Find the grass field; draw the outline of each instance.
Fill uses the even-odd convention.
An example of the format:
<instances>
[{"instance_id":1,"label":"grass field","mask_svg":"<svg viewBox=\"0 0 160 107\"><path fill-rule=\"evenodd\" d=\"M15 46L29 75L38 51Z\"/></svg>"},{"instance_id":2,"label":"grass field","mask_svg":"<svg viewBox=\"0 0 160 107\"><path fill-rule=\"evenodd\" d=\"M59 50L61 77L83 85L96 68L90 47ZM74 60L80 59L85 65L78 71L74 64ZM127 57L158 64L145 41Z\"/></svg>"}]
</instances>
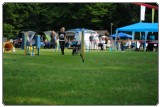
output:
<instances>
[{"instance_id":1,"label":"grass field","mask_svg":"<svg viewBox=\"0 0 160 107\"><path fill-rule=\"evenodd\" d=\"M158 52L109 52L105 51L93 52L85 52L85 63L83 63L79 55L71 56L71 50L66 50L65 56L62 56L59 52L55 52L50 49L40 49L40 56L24 56L23 50L18 50L14 53L3 53L3 103L6 105L156 105L158 102Z\"/></svg>"}]
</instances>

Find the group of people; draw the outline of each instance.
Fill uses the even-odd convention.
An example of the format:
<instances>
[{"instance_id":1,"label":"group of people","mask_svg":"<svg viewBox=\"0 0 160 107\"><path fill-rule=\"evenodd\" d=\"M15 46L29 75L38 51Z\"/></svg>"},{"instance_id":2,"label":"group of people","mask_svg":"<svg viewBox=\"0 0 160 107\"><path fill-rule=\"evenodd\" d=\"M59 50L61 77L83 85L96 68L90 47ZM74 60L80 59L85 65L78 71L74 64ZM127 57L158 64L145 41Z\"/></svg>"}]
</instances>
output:
<instances>
[{"instance_id":1,"label":"group of people","mask_svg":"<svg viewBox=\"0 0 160 107\"><path fill-rule=\"evenodd\" d=\"M97 32L96 31L93 35L92 33L91 36L89 38L90 42L89 45L90 49L99 49L100 46L100 50L105 50L106 48L110 48L112 45L111 38L109 37L110 35L108 31L106 31L104 35L105 36L99 37L99 36Z\"/></svg>"},{"instance_id":2,"label":"group of people","mask_svg":"<svg viewBox=\"0 0 160 107\"><path fill-rule=\"evenodd\" d=\"M107 30L104 35L105 36L99 37L99 34L95 31L93 34L92 32L89 38L90 44L89 42L90 49L99 49L100 47L100 50L106 50L106 48L112 48L114 45L114 41L110 36L109 32ZM60 46L62 56L63 54L64 56L64 51L67 39L66 38L66 34L65 29L66 28L62 27L59 32L57 36L56 32L53 30L52 29L51 39L51 43L54 44L56 49L58 50L58 46ZM121 40L119 36L118 36L116 40L116 46L117 50L121 50L123 51L128 48L132 48L134 47L138 49L139 47L140 49L140 43L138 41L134 42L134 46L132 42L129 38L126 40Z\"/></svg>"},{"instance_id":3,"label":"group of people","mask_svg":"<svg viewBox=\"0 0 160 107\"><path fill-rule=\"evenodd\" d=\"M100 41L99 46L101 49L102 50L106 50L106 48L111 48L112 46L112 41L110 37L106 36L105 36L101 38Z\"/></svg>"},{"instance_id":4,"label":"group of people","mask_svg":"<svg viewBox=\"0 0 160 107\"><path fill-rule=\"evenodd\" d=\"M126 39L128 40L121 40L120 37L117 37L116 43L117 49L118 50L125 51L127 49L131 49L135 48L135 50L139 50L141 45L143 45L137 40L133 41L129 38Z\"/></svg>"},{"instance_id":5,"label":"group of people","mask_svg":"<svg viewBox=\"0 0 160 107\"><path fill-rule=\"evenodd\" d=\"M128 38L125 40L120 40L122 39L118 36L116 40L116 45L113 43L115 42L110 36L109 32L107 30L104 35L101 37L99 37L99 36L96 32L94 36L92 33L90 37L89 38L90 42L89 46L90 44L90 49L99 49L98 47L100 47L100 51L101 50L106 50L106 48L113 48L111 47L116 46L117 50L121 50L123 51L129 48L133 48L134 47L139 48L140 46L140 45L137 40L134 44L133 46L133 44L129 38Z\"/></svg>"},{"instance_id":6,"label":"group of people","mask_svg":"<svg viewBox=\"0 0 160 107\"><path fill-rule=\"evenodd\" d=\"M100 46L100 50L105 50L107 48L111 48L113 45L113 41L108 32L107 30L104 35L105 36L99 37L99 36L97 32L96 33L96 30L94 34L91 34L90 38L89 36L90 44L89 42L90 48L91 50L91 47L94 47L94 49L99 49ZM58 46L60 46L62 56L63 55L64 55L65 44L66 40L67 42L65 29L66 28L62 27L59 32L57 36L56 32L53 30L52 29L51 40L51 44L54 44L56 49L58 50ZM131 47L131 41L132 40L128 39L127 40L125 43L125 45L122 40L119 39L121 38L117 38L116 44L117 48L117 50L121 50L124 51L126 49Z\"/></svg>"},{"instance_id":7,"label":"group of people","mask_svg":"<svg viewBox=\"0 0 160 107\"><path fill-rule=\"evenodd\" d=\"M97 32L95 31L89 38L90 44L89 42L90 48L91 50L91 48L94 49L99 49L100 47L100 50L105 50L107 48L111 48L113 45L113 41L111 37L108 36L110 36L108 31L105 32L104 36L100 37L99 36ZM52 29L51 40L50 44L55 46L56 50L58 50L58 46L60 46L62 56L63 55L64 55L65 44L67 40L66 38L66 34L65 29L66 28L62 27L59 32L57 36L57 33L53 30ZM118 50L122 50L122 51L126 49L131 47L131 40L129 39L128 38L125 44L121 42L123 41L119 39L121 38L117 38L117 43L116 41L117 47ZM45 43L47 43L46 41Z\"/></svg>"},{"instance_id":8,"label":"group of people","mask_svg":"<svg viewBox=\"0 0 160 107\"><path fill-rule=\"evenodd\" d=\"M91 34L89 37L89 49L98 49L99 38L99 34L95 31L96 32L92 33Z\"/></svg>"},{"instance_id":9,"label":"group of people","mask_svg":"<svg viewBox=\"0 0 160 107\"><path fill-rule=\"evenodd\" d=\"M109 37L108 38L109 34L107 30L107 32L105 32L105 36L103 38L102 36L100 40L99 37L99 36L97 32L95 30L94 34L91 34L90 38L89 36L90 43L90 47L94 47L95 49L99 49L99 46L101 50L105 50L107 46L108 47L111 47L111 41ZM53 30L52 29L51 40L50 44L55 46L55 47L58 51L58 46L60 46L62 56L63 55L64 55L65 44L67 40L66 38L66 34L65 29L66 28L62 27L59 32L57 36L57 33ZM45 45L47 42L46 40Z\"/></svg>"},{"instance_id":10,"label":"group of people","mask_svg":"<svg viewBox=\"0 0 160 107\"><path fill-rule=\"evenodd\" d=\"M92 33L90 37L89 36L90 43L90 47L94 47L94 49L99 49L99 46L101 50L105 50L107 47L111 47L111 39L108 37L109 35L108 31L105 32L105 36L102 36L100 40L99 38L99 34L95 31L93 35ZM65 44L66 40L67 42L65 29L66 28L62 27L59 32L57 36L56 32L53 30L52 29L51 39L51 43L54 44L57 49L58 49L58 45L59 45L61 50L61 54L64 55Z\"/></svg>"}]
</instances>

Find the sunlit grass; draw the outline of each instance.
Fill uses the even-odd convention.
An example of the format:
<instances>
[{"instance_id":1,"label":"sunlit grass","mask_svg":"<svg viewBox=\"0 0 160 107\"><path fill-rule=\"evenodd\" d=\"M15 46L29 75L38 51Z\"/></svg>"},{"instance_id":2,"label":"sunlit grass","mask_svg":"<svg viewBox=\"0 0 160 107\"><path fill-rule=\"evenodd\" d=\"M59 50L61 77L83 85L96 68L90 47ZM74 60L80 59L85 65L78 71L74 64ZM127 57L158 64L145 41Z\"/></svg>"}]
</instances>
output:
<instances>
[{"instance_id":1,"label":"sunlit grass","mask_svg":"<svg viewBox=\"0 0 160 107\"><path fill-rule=\"evenodd\" d=\"M17 49L15 53L3 53L3 103L6 105L57 105L156 105L158 102L158 53L154 52L117 52L99 51L85 52L85 63L83 63L79 55L71 56L71 50L65 50L65 56L61 56L60 52L56 52L52 49L40 49L40 56L24 56L23 50Z\"/></svg>"}]
</instances>

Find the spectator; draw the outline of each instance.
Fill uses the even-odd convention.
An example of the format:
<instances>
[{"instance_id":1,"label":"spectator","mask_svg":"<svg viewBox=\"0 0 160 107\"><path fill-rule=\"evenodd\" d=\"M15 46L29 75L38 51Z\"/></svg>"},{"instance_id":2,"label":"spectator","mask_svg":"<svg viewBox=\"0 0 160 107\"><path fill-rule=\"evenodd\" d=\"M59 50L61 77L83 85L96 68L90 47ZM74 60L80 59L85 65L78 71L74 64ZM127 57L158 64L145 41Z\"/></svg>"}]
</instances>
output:
<instances>
[{"instance_id":1,"label":"spectator","mask_svg":"<svg viewBox=\"0 0 160 107\"><path fill-rule=\"evenodd\" d=\"M99 34L95 31L93 40L94 48L94 49L98 49L99 38Z\"/></svg>"},{"instance_id":2,"label":"spectator","mask_svg":"<svg viewBox=\"0 0 160 107\"><path fill-rule=\"evenodd\" d=\"M46 38L44 42L45 46L44 44L44 49L49 48L50 44L50 43Z\"/></svg>"},{"instance_id":3,"label":"spectator","mask_svg":"<svg viewBox=\"0 0 160 107\"><path fill-rule=\"evenodd\" d=\"M131 48L131 42L129 38L128 37L127 41L123 47L122 45L122 50L124 50L128 48Z\"/></svg>"},{"instance_id":4,"label":"spectator","mask_svg":"<svg viewBox=\"0 0 160 107\"><path fill-rule=\"evenodd\" d=\"M110 35L108 31L106 31L105 34L105 36L109 37Z\"/></svg>"},{"instance_id":5,"label":"spectator","mask_svg":"<svg viewBox=\"0 0 160 107\"><path fill-rule=\"evenodd\" d=\"M106 44L107 49L108 48L112 47L111 46L111 41L109 37Z\"/></svg>"},{"instance_id":6,"label":"spectator","mask_svg":"<svg viewBox=\"0 0 160 107\"><path fill-rule=\"evenodd\" d=\"M100 40L99 46L101 47L101 50L104 50L105 44L105 37L102 37Z\"/></svg>"},{"instance_id":7,"label":"spectator","mask_svg":"<svg viewBox=\"0 0 160 107\"><path fill-rule=\"evenodd\" d=\"M44 41L44 35L41 35L40 38L41 44L40 42L41 46L45 47L43 46L45 46Z\"/></svg>"},{"instance_id":8,"label":"spectator","mask_svg":"<svg viewBox=\"0 0 160 107\"><path fill-rule=\"evenodd\" d=\"M118 35L116 40L117 50L121 50L122 49L121 46L122 48L121 43L123 45L121 41L121 39Z\"/></svg>"},{"instance_id":9,"label":"spectator","mask_svg":"<svg viewBox=\"0 0 160 107\"><path fill-rule=\"evenodd\" d=\"M52 48L55 48L56 46L56 33L53 29L52 31L51 38L51 43L50 44Z\"/></svg>"},{"instance_id":10,"label":"spectator","mask_svg":"<svg viewBox=\"0 0 160 107\"><path fill-rule=\"evenodd\" d=\"M90 49L93 49L93 41L94 37L92 32L91 35L89 37L89 45Z\"/></svg>"}]
</instances>

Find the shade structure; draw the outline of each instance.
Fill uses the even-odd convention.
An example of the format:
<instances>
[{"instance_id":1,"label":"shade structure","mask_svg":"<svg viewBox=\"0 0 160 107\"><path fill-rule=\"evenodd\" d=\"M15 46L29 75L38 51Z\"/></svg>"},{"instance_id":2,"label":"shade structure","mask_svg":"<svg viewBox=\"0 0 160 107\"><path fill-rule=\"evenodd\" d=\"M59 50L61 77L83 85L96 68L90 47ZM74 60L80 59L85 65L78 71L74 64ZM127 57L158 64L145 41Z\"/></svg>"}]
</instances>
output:
<instances>
[{"instance_id":1,"label":"shade structure","mask_svg":"<svg viewBox=\"0 0 160 107\"><path fill-rule=\"evenodd\" d=\"M119 37L124 39L129 38L131 39L132 37L133 36L128 34L121 32L119 33L118 34ZM115 38L116 36L116 34L111 35L112 38Z\"/></svg>"},{"instance_id":2,"label":"shade structure","mask_svg":"<svg viewBox=\"0 0 160 107\"><path fill-rule=\"evenodd\" d=\"M158 32L158 23L152 23L140 22L138 23L133 24L123 27L117 28L116 31L116 36L117 38L118 34L119 31L123 31L132 32L132 40L134 40L134 36L135 32L145 32L145 43L146 45L146 43L148 32ZM144 47L144 52L146 50L146 46L145 44ZM116 42L116 37L115 40Z\"/></svg>"},{"instance_id":3,"label":"shade structure","mask_svg":"<svg viewBox=\"0 0 160 107\"><path fill-rule=\"evenodd\" d=\"M138 23L133 24L123 27L117 28L118 31L130 31L133 32L131 31L138 32L146 32L144 31L153 32L158 32L158 23L150 23L140 22Z\"/></svg>"}]
</instances>

